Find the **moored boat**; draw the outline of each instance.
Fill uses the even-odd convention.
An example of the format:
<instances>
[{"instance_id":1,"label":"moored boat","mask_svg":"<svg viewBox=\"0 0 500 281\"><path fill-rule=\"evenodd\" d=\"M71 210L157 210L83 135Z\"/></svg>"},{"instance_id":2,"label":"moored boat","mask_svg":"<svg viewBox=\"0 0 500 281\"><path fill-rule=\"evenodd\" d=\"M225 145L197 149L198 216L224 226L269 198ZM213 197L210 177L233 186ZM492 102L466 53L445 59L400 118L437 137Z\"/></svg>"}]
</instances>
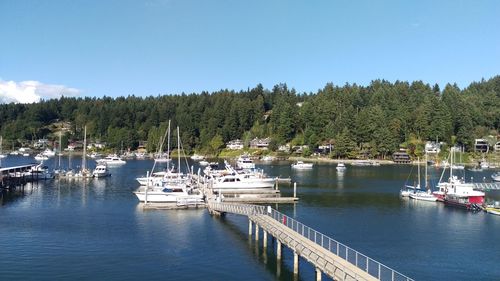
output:
<instances>
[{"instance_id":1,"label":"moored boat","mask_svg":"<svg viewBox=\"0 0 500 281\"><path fill-rule=\"evenodd\" d=\"M107 168L107 165L102 163L96 166L92 173L92 176L96 178L101 178L105 177L110 176L110 174Z\"/></svg>"},{"instance_id":2,"label":"moored boat","mask_svg":"<svg viewBox=\"0 0 500 281\"><path fill-rule=\"evenodd\" d=\"M244 154L237 158L236 165L238 168L245 169L253 169L255 168L255 164L253 161L248 155Z\"/></svg>"},{"instance_id":3,"label":"moored boat","mask_svg":"<svg viewBox=\"0 0 500 281\"><path fill-rule=\"evenodd\" d=\"M341 162L337 164L336 169L338 171L345 171L346 169L346 167L344 163L342 162Z\"/></svg>"},{"instance_id":4,"label":"moored boat","mask_svg":"<svg viewBox=\"0 0 500 281\"><path fill-rule=\"evenodd\" d=\"M312 169L313 167L313 163L306 163L302 161L298 161L290 166L292 167L292 168L301 170L306 169Z\"/></svg>"},{"instance_id":5,"label":"moored boat","mask_svg":"<svg viewBox=\"0 0 500 281\"><path fill-rule=\"evenodd\" d=\"M500 182L500 172L497 172L493 174L492 173L491 177L493 181Z\"/></svg>"},{"instance_id":6,"label":"moored boat","mask_svg":"<svg viewBox=\"0 0 500 281\"><path fill-rule=\"evenodd\" d=\"M109 166L120 165L126 164L126 161L119 157L115 154L110 154L112 155L109 155L104 158L98 160L97 162L100 163L105 164Z\"/></svg>"}]
</instances>

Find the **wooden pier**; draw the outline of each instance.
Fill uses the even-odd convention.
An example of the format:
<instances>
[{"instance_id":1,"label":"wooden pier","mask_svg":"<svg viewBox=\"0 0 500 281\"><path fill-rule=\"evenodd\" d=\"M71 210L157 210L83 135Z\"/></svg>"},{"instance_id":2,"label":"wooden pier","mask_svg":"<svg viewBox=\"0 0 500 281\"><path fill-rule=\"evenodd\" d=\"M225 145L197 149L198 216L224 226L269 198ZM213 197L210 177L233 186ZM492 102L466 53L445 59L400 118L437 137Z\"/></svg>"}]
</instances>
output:
<instances>
[{"instance_id":1,"label":"wooden pier","mask_svg":"<svg viewBox=\"0 0 500 281\"><path fill-rule=\"evenodd\" d=\"M222 215L227 213L247 216L249 220L249 236L254 235L256 241L260 240L260 228L263 234L262 245L266 249L269 235L273 236L277 241L276 255L278 260L281 260L282 244L288 247L294 252L294 274L298 274L299 268L299 257L304 258L316 268L316 280L320 281L323 273L334 280L388 280L392 281L399 280L411 281L412 279L366 256L331 238L267 206L208 201L209 213Z\"/></svg>"}]
</instances>

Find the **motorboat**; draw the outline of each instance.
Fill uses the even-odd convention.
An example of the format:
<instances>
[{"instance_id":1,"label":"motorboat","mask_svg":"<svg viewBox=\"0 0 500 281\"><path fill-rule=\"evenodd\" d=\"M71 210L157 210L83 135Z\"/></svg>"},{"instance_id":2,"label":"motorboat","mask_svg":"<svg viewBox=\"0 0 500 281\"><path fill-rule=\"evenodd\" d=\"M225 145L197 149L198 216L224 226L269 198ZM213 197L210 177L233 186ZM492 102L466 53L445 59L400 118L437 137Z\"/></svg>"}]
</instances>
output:
<instances>
[{"instance_id":1,"label":"motorboat","mask_svg":"<svg viewBox=\"0 0 500 281\"><path fill-rule=\"evenodd\" d=\"M195 161L203 160L204 158L204 156L196 154L195 154L190 157L190 158Z\"/></svg>"},{"instance_id":2,"label":"motorboat","mask_svg":"<svg viewBox=\"0 0 500 281\"><path fill-rule=\"evenodd\" d=\"M48 148L46 149L41 153L45 156L50 157L54 157L56 153L56 152Z\"/></svg>"},{"instance_id":3,"label":"motorboat","mask_svg":"<svg viewBox=\"0 0 500 281\"><path fill-rule=\"evenodd\" d=\"M265 156L260 160L265 161L267 162L268 161L274 161L275 159L274 157L270 155L267 155Z\"/></svg>"},{"instance_id":4,"label":"motorboat","mask_svg":"<svg viewBox=\"0 0 500 281\"><path fill-rule=\"evenodd\" d=\"M140 202L169 203L181 203L186 201L200 204L204 202L202 194L191 192L183 185L168 185L161 188L141 187L136 191L134 193Z\"/></svg>"},{"instance_id":5,"label":"motorboat","mask_svg":"<svg viewBox=\"0 0 500 281\"><path fill-rule=\"evenodd\" d=\"M199 160L199 165L202 166L208 166L209 164L209 162L205 160L201 160L200 162Z\"/></svg>"},{"instance_id":6,"label":"motorboat","mask_svg":"<svg viewBox=\"0 0 500 281\"><path fill-rule=\"evenodd\" d=\"M236 164L237 167L243 169L253 169L255 168L255 164L251 158L247 155L246 154L244 155L240 155L242 156L238 157Z\"/></svg>"},{"instance_id":7,"label":"motorboat","mask_svg":"<svg viewBox=\"0 0 500 281\"><path fill-rule=\"evenodd\" d=\"M44 161L49 159L49 157L44 155L45 154L40 153L38 154L34 157L36 159L34 160L40 161Z\"/></svg>"},{"instance_id":8,"label":"motorboat","mask_svg":"<svg viewBox=\"0 0 500 281\"><path fill-rule=\"evenodd\" d=\"M24 176L28 177L32 177L38 179L52 179L54 178L54 174L50 172L47 166L43 165L43 162L35 166L31 167L31 169L24 173Z\"/></svg>"},{"instance_id":9,"label":"motorboat","mask_svg":"<svg viewBox=\"0 0 500 281\"><path fill-rule=\"evenodd\" d=\"M497 172L493 174L492 173L491 177L493 181L500 182L500 172Z\"/></svg>"},{"instance_id":10,"label":"motorboat","mask_svg":"<svg viewBox=\"0 0 500 281\"><path fill-rule=\"evenodd\" d=\"M126 161L119 157L115 154L111 154L113 155L109 155L97 161L99 163L103 163L107 165L108 167L111 166L121 165L126 164Z\"/></svg>"},{"instance_id":11,"label":"motorboat","mask_svg":"<svg viewBox=\"0 0 500 281\"><path fill-rule=\"evenodd\" d=\"M244 189L248 190L249 189L272 189L275 183L275 179L271 178L257 178L248 176L244 176L231 174L213 178L212 185L212 189L216 190L223 189L240 189L238 190Z\"/></svg>"},{"instance_id":12,"label":"motorboat","mask_svg":"<svg viewBox=\"0 0 500 281\"><path fill-rule=\"evenodd\" d=\"M495 204L490 204L485 206L484 209L485 212L496 215L500 215L500 202L497 201L493 203Z\"/></svg>"},{"instance_id":13,"label":"motorboat","mask_svg":"<svg viewBox=\"0 0 500 281\"><path fill-rule=\"evenodd\" d=\"M408 196L412 199L424 201L435 202L437 201L437 197L435 197L429 190L427 191L419 191L412 193L411 192Z\"/></svg>"},{"instance_id":14,"label":"motorboat","mask_svg":"<svg viewBox=\"0 0 500 281\"><path fill-rule=\"evenodd\" d=\"M336 169L338 171L345 171L346 169L346 167L344 163L342 162L341 162L337 164Z\"/></svg>"},{"instance_id":15,"label":"motorboat","mask_svg":"<svg viewBox=\"0 0 500 281\"><path fill-rule=\"evenodd\" d=\"M312 169L313 167L313 163L306 163L302 161L298 161L290 166L292 167L292 168L301 170L308 169Z\"/></svg>"},{"instance_id":16,"label":"motorboat","mask_svg":"<svg viewBox=\"0 0 500 281\"><path fill-rule=\"evenodd\" d=\"M98 164L94 169L92 173L92 176L96 178L100 178L110 176L110 174L107 168L107 165L100 163L102 164Z\"/></svg>"}]
</instances>

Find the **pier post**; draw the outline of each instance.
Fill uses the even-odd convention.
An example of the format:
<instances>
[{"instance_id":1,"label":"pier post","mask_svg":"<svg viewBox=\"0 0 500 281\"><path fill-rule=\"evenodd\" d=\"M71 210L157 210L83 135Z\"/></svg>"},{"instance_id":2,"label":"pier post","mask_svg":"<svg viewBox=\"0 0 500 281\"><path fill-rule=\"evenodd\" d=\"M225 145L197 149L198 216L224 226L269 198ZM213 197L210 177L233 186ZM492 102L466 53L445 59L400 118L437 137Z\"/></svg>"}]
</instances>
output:
<instances>
[{"instance_id":1,"label":"pier post","mask_svg":"<svg viewBox=\"0 0 500 281\"><path fill-rule=\"evenodd\" d=\"M252 236L252 222L249 218L249 224L248 231L249 231L248 235L251 236Z\"/></svg>"},{"instance_id":2,"label":"pier post","mask_svg":"<svg viewBox=\"0 0 500 281\"><path fill-rule=\"evenodd\" d=\"M294 270L293 268L294 275L298 275L299 271L299 256L297 252L294 252Z\"/></svg>"},{"instance_id":3,"label":"pier post","mask_svg":"<svg viewBox=\"0 0 500 281\"><path fill-rule=\"evenodd\" d=\"M268 241L267 237L267 233L263 228L263 248L266 249L267 247L267 239Z\"/></svg>"},{"instance_id":4,"label":"pier post","mask_svg":"<svg viewBox=\"0 0 500 281\"><path fill-rule=\"evenodd\" d=\"M281 260L281 256L282 252L281 249L281 242L277 239L276 238L277 244L277 251L276 256L277 254L277 260Z\"/></svg>"},{"instance_id":5,"label":"pier post","mask_svg":"<svg viewBox=\"0 0 500 281\"><path fill-rule=\"evenodd\" d=\"M321 281L322 277L322 273L320 269L316 267L316 281Z\"/></svg>"},{"instance_id":6,"label":"pier post","mask_svg":"<svg viewBox=\"0 0 500 281\"><path fill-rule=\"evenodd\" d=\"M297 184L298 183L294 182L294 196L293 194L294 198L296 198Z\"/></svg>"},{"instance_id":7,"label":"pier post","mask_svg":"<svg viewBox=\"0 0 500 281\"><path fill-rule=\"evenodd\" d=\"M258 241L259 239L259 226L256 222L255 224L255 241Z\"/></svg>"}]
</instances>

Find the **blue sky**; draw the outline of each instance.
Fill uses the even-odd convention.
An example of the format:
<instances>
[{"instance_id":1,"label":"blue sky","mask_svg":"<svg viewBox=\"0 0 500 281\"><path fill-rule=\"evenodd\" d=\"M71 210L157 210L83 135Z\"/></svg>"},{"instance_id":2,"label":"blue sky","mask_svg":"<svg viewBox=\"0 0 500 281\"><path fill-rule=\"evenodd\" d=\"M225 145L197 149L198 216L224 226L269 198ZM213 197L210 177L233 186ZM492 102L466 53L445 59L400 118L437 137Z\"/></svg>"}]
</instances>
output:
<instances>
[{"instance_id":1,"label":"blue sky","mask_svg":"<svg viewBox=\"0 0 500 281\"><path fill-rule=\"evenodd\" d=\"M225 88L237 90L251 88L261 82L267 89L278 83L286 83L300 92L314 92L329 82L336 84L355 83L366 85L373 79L402 80L444 84L455 81L461 88L474 81L500 74L500 1L420 0L365 1L345 0L338 1L218 0L147 0L143 1L115 0L102 1L82 0L0 0L0 82L6 87L0 88L0 95L7 95L12 87L23 93L26 88L19 88L23 81L35 82L45 86L49 96L64 92L61 87L72 88L74 95L91 96L153 95L212 91ZM57 93L48 91L53 86L59 86Z\"/></svg>"}]
</instances>

